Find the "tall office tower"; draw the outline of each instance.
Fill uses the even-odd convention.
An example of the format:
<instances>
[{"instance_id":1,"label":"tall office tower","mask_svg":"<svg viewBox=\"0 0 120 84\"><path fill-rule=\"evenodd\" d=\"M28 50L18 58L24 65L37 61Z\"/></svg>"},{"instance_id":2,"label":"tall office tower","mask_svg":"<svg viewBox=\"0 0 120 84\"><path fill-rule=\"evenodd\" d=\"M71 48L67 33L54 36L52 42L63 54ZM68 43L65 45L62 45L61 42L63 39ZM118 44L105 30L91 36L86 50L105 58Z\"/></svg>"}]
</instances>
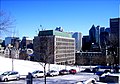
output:
<instances>
[{"instance_id":1,"label":"tall office tower","mask_svg":"<svg viewBox=\"0 0 120 84\"><path fill-rule=\"evenodd\" d=\"M80 51L82 47L82 33L78 32L76 32L72 34L72 37L75 38L75 43L76 51Z\"/></svg>"},{"instance_id":2,"label":"tall office tower","mask_svg":"<svg viewBox=\"0 0 120 84\"><path fill-rule=\"evenodd\" d=\"M99 44L100 40L99 42L99 28L100 26L95 27L93 24L90 30L89 29L89 34L90 42L95 44Z\"/></svg>"},{"instance_id":3,"label":"tall office tower","mask_svg":"<svg viewBox=\"0 0 120 84\"><path fill-rule=\"evenodd\" d=\"M89 35L85 36L83 36L82 41L82 50L85 51L89 51L91 46L91 44L89 40Z\"/></svg>"},{"instance_id":4,"label":"tall office tower","mask_svg":"<svg viewBox=\"0 0 120 84\"><path fill-rule=\"evenodd\" d=\"M96 43L96 29L94 25L92 25L91 29L89 31L89 38L91 43Z\"/></svg>"},{"instance_id":5,"label":"tall office tower","mask_svg":"<svg viewBox=\"0 0 120 84\"><path fill-rule=\"evenodd\" d=\"M110 26L111 34L111 38L110 38L112 41L114 45L111 45L115 47L115 51L114 49L115 53L116 51L115 64L120 64L119 59L120 61L120 18L111 18L110 21Z\"/></svg>"}]
</instances>

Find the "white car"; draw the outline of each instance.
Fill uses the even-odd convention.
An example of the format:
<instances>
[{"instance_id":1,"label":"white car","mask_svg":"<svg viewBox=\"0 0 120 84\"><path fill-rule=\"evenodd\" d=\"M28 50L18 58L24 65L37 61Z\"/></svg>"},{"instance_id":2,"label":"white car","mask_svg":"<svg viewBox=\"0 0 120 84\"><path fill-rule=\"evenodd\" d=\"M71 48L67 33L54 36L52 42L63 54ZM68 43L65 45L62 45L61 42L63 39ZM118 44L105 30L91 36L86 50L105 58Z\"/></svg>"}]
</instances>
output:
<instances>
[{"instance_id":1,"label":"white car","mask_svg":"<svg viewBox=\"0 0 120 84\"><path fill-rule=\"evenodd\" d=\"M20 78L20 74L18 72L14 71L8 71L6 72L5 72L0 75L0 79L1 81L5 81L5 82L9 80L16 80L14 79L19 80Z\"/></svg>"},{"instance_id":2,"label":"white car","mask_svg":"<svg viewBox=\"0 0 120 84\"><path fill-rule=\"evenodd\" d=\"M39 77L43 77L44 76L44 72L39 70L35 70L37 71L32 72L32 76L36 78Z\"/></svg>"},{"instance_id":3,"label":"white car","mask_svg":"<svg viewBox=\"0 0 120 84\"><path fill-rule=\"evenodd\" d=\"M59 75L59 72L54 70L52 70L47 73L48 76L52 76Z\"/></svg>"}]
</instances>

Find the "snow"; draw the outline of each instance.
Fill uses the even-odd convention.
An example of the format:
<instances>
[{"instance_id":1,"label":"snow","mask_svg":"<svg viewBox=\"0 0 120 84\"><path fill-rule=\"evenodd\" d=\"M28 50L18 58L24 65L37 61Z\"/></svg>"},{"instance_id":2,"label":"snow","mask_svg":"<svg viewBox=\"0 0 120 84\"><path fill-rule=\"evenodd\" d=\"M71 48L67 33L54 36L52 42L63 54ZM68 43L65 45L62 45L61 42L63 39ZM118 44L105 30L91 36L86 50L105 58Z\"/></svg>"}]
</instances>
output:
<instances>
[{"instance_id":1,"label":"snow","mask_svg":"<svg viewBox=\"0 0 120 84\"><path fill-rule=\"evenodd\" d=\"M44 71L43 68L42 64L41 66L42 63L34 62L25 60L21 60L15 59L5 58L0 56L0 75L3 72L7 71L11 71L12 69L12 61L14 66L14 68L13 66L14 71L18 71L19 72L21 76L26 77L24 76L28 74L28 72L32 72L36 70L40 70ZM47 77L47 84L81 84L81 81L85 81L91 79L89 78L94 78L98 79L98 76L95 75L90 73L77 73L79 74L71 75L58 76L52 77ZM96 66L66 66L62 65L50 64L51 65L47 64L46 67L46 71L48 71L50 66L50 70L57 70L58 71L62 69L66 69L65 68L69 70L72 69L76 69L77 71L78 72L85 69L86 68L90 68L90 67L92 68ZM33 80L33 84L43 84L44 82L44 78L38 78L40 79L35 79ZM9 84L22 84L26 83L26 80L22 80L18 81L10 81Z\"/></svg>"},{"instance_id":2,"label":"snow","mask_svg":"<svg viewBox=\"0 0 120 84\"><path fill-rule=\"evenodd\" d=\"M12 69L12 61L13 63L13 69L14 71L18 71L20 74L21 75L26 75L29 73L27 72L32 72L36 70L40 70L44 71L43 66L40 64L44 64L42 63L35 62L24 60L12 59L8 58L0 57L0 73L7 71L11 71ZM50 66L50 70L56 70L58 71L62 69L66 69L64 68L67 67L65 68L69 70L72 69L76 69L78 72L80 69L80 67L72 66L67 66L62 65L50 64L51 65L47 64L46 67L46 71L48 71Z\"/></svg>"}]
</instances>

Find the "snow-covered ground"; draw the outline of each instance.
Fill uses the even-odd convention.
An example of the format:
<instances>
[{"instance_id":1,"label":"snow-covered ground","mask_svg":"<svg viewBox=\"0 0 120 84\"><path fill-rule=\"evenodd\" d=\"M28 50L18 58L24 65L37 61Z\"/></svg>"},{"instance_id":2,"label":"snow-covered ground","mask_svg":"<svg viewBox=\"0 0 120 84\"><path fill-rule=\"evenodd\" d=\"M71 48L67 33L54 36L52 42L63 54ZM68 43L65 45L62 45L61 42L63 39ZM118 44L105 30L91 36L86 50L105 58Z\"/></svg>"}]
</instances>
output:
<instances>
[{"instance_id":1,"label":"snow-covered ground","mask_svg":"<svg viewBox=\"0 0 120 84\"><path fill-rule=\"evenodd\" d=\"M43 68L41 64L43 63L34 62L25 60L21 60L15 59L5 58L0 56L0 73L7 71L11 71L12 70L12 66L14 71L18 71L20 74L21 75L27 75L29 71L30 72L33 72L35 70L43 70ZM48 69L53 70L57 70L58 71L62 69L66 69L65 68L69 70L72 69L76 69L77 71L78 72L85 69L86 68L91 67L89 66L78 66L80 67L76 66L67 66L63 65L49 64L51 65L47 64L46 67L46 71L50 70ZM92 67L94 67L93 65Z\"/></svg>"},{"instance_id":2,"label":"snow-covered ground","mask_svg":"<svg viewBox=\"0 0 120 84\"><path fill-rule=\"evenodd\" d=\"M18 71L21 75L27 75L29 71L30 72L33 72L35 70L43 70L43 68L41 64L43 63L34 62L25 60L21 60L15 59L5 58L0 56L0 73L7 71L11 71L12 70L12 66L14 71ZM67 66L62 65L50 64L51 65L47 64L46 67L46 72L48 69L53 70L58 70L58 71L62 69L65 69L65 66L67 70L68 68L68 70L71 69L77 69L75 70L80 71L80 67L72 66Z\"/></svg>"}]
</instances>

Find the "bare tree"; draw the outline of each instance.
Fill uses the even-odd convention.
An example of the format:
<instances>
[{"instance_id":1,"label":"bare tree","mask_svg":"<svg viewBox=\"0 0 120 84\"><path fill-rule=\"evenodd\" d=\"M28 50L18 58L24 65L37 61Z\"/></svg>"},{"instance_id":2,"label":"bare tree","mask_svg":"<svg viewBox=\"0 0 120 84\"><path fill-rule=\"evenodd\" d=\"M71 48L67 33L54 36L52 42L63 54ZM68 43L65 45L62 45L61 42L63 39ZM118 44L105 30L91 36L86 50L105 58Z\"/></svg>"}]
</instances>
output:
<instances>
[{"instance_id":1,"label":"bare tree","mask_svg":"<svg viewBox=\"0 0 120 84\"><path fill-rule=\"evenodd\" d=\"M5 33L5 34L8 33L12 33L11 30L11 28L15 28L14 27L13 23L16 21L12 19L12 17L5 12L4 11L0 11L0 37L3 37L1 35Z\"/></svg>"},{"instance_id":2,"label":"bare tree","mask_svg":"<svg viewBox=\"0 0 120 84\"><path fill-rule=\"evenodd\" d=\"M42 36L44 37L37 37L36 41L34 41L34 50L35 54L34 52L35 55L34 60L39 61L39 64L42 65L42 66L44 70L44 80L45 84L46 84L46 68L47 62L48 64L53 63L53 51L54 53L53 48L53 42L52 41L53 39L46 36ZM42 62L44 63L41 63Z\"/></svg>"}]
</instances>

